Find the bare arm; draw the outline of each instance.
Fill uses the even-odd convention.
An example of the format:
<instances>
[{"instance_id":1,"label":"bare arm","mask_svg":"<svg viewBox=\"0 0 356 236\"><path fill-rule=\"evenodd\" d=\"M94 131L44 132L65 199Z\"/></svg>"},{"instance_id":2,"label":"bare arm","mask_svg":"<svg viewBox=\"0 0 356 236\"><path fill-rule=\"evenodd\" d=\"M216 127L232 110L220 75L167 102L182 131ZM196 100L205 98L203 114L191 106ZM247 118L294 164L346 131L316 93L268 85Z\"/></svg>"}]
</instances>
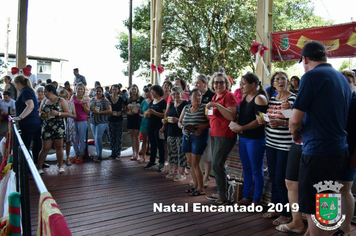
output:
<instances>
[{"instance_id":1,"label":"bare arm","mask_svg":"<svg viewBox=\"0 0 356 236\"><path fill-rule=\"evenodd\" d=\"M216 107L219 111L227 120L234 121L236 117L237 111L237 107L225 107L220 104L212 102L208 103L207 106L208 110L211 107Z\"/></svg>"},{"instance_id":2,"label":"bare arm","mask_svg":"<svg viewBox=\"0 0 356 236\"><path fill-rule=\"evenodd\" d=\"M34 104L33 100L30 99L25 101L26 106L22 113L18 116L20 117L15 117L14 120L21 120L28 116L33 110L34 108Z\"/></svg>"},{"instance_id":3,"label":"bare arm","mask_svg":"<svg viewBox=\"0 0 356 236\"><path fill-rule=\"evenodd\" d=\"M158 112L152 109L151 110L151 114L152 114L161 118L163 118L166 110L163 110L163 113Z\"/></svg>"},{"instance_id":4,"label":"bare arm","mask_svg":"<svg viewBox=\"0 0 356 236\"><path fill-rule=\"evenodd\" d=\"M74 120L77 116L74 104L72 102L72 113L69 117L73 118Z\"/></svg>"},{"instance_id":5,"label":"bare arm","mask_svg":"<svg viewBox=\"0 0 356 236\"><path fill-rule=\"evenodd\" d=\"M112 114L112 108L110 104L105 106L106 110L100 112L100 114L108 115Z\"/></svg>"},{"instance_id":6,"label":"bare arm","mask_svg":"<svg viewBox=\"0 0 356 236\"><path fill-rule=\"evenodd\" d=\"M180 116L178 123L178 127L182 129L183 127L182 121L185 114L185 107L184 107Z\"/></svg>"},{"instance_id":7,"label":"bare arm","mask_svg":"<svg viewBox=\"0 0 356 236\"><path fill-rule=\"evenodd\" d=\"M302 138L300 130L302 126L302 122L305 112L301 111L297 109L293 109L291 119L290 117L289 124L289 131L292 135L293 140L297 143L301 143L302 142Z\"/></svg>"},{"instance_id":8,"label":"bare arm","mask_svg":"<svg viewBox=\"0 0 356 236\"><path fill-rule=\"evenodd\" d=\"M61 113L60 116L61 117L68 117L70 116L70 112L68 103L62 98L60 98L59 103L59 104L63 110L63 112L61 112L55 110L51 110L50 115L53 116L59 116L59 113Z\"/></svg>"}]
</instances>

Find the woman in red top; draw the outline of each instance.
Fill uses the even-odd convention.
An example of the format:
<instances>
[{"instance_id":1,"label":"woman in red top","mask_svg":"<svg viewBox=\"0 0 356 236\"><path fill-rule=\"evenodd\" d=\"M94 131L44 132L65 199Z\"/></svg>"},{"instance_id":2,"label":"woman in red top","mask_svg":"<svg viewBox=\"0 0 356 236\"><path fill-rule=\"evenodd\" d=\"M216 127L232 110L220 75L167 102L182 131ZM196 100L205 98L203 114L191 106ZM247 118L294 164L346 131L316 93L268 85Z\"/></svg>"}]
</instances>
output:
<instances>
[{"instance_id":1,"label":"woman in red top","mask_svg":"<svg viewBox=\"0 0 356 236\"><path fill-rule=\"evenodd\" d=\"M215 73L211 81L211 86L216 93L210 102L206 106L210 120L210 129L211 151L213 159L212 166L217 186L217 195L206 196L208 200L214 200L217 205L225 205L226 203L227 178L226 173L225 164L228 155L236 143L236 135L229 127L230 122L235 120L237 112L237 100L233 93L229 92L231 84L226 75L222 73Z\"/></svg>"},{"instance_id":2,"label":"woman in red top","mask_svg":"<svg viewBox=\"0 0 356 236\"><path fill-rule=\"evenodd\" d=\"M243 95L242 86L243 88L242 80L242 78L239 84L240 86L240 88L239 88L234 91L234 95L235 95L237 99L238 105L241 103Z\"/></svg>"}]
</instances>

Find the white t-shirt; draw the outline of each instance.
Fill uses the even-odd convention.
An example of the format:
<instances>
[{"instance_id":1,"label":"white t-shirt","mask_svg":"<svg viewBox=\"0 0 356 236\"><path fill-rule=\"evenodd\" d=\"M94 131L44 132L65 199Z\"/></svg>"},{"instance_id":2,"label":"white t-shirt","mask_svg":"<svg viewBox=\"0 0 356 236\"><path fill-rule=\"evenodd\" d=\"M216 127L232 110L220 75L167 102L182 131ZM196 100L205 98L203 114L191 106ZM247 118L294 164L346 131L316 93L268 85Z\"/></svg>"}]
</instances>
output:
<instances>
[{"instance_id":1,"label":"white t-shirt","mask_svg":"<svg viewBox=\"0 0 356 236\"><path fill-rule=\"evenodd\" d=\"M36 75L35 75L31 73L31 74L28 78L31 82L33 88L34 88L36 83L37 83L37 80Z\"/></svg>"},{"instance_id":2,"label":"white t-shirt","mask_svg":"<svg viewBox=\"0 0 356 236\"><path fill-rule=\"evenodd\" d=\"M9 106L10 108L10 114L12 110L15 110L15 100L14 100L10 98L10 100L7 104L4 99L0 99L0 108L2 109L1 112L2 114L2 112L6 112L7 114L8 108Z\"/></svg>"}]
</instances>

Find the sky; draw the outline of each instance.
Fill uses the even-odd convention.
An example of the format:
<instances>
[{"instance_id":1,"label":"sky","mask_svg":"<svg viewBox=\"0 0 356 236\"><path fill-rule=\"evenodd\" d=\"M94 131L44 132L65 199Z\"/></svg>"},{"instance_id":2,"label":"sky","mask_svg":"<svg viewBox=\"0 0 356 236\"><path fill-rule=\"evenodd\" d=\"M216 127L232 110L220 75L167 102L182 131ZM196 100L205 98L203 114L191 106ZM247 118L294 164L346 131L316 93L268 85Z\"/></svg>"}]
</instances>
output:
<instances>
[{"instance_id":1,"label":"sky","mask_svg":"<svg viewBox=\"0 0 356 236\"><path fill-rule=\"evenodd\" d=\"M28 17L27 54L66 59L68 62L64 63L62 78L52 78L62 83L68 80L72 82L74 78L72 68L79 68L81 74L85 76L88 82L89 87L93 86L96 80L101 81L103 86L120 82L126 86L128 78L121 73L127 65L119 56L120 52L114 46L119 43L116 38L119 32L128 32L123 24L123 20L127 19L129 14L129 0L105 0L101 1L85 0L29 0ZM312 0L315 5L315 14L334 21L335 24L346 23L350 22L352 16L356 21L356 15L353 0L340 0L335 3L335 0ZM17 9L17 0L0 0L0 51L4 51L6 24L6 18L10 17L10 34L9 53L16 53ZM133 0L133 8L142 4L146 0ZM139 80L133 76L133 82L138 84L143 85L144 81Z\"/></svg>"}]
</instances>

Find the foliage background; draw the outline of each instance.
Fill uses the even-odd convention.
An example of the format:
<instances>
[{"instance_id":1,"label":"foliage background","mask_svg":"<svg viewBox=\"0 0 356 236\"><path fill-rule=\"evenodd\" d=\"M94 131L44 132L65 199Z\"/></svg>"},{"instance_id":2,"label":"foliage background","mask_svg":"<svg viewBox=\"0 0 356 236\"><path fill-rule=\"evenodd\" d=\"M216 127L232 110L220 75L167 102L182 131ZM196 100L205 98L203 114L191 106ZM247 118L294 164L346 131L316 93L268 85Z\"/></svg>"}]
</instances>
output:
<instances>
[{"instance_id":1,"label":"foliage background","mask_svg":"<svg viewBox=\"0 0 356 236\"><path fill-rule=\"evenodd\" d=\"M190 81L194 74L202 73L207 75L212 74L221 66L225 67L226 73L234 79L242 75L243 71L254 70L254 57L250 52L251 42L256 39L257 0L171 0L164 2L163 13L162 46L162 65L171 72L168 76L172 81L176 76ZM326 25L330 25L333 22L325 22L321 17L313 15L314 7L308 0L275 0L273 8L273 31L280 31L300 29ZM140 71L141 76L148 77L150 70L150 1L134 9L133 27L134 31L133 40L133 71ZM122 32L118 36L118 43L117 47L124 62L128 62L128 35ZM297 62L280 62L273 64L274 69L286 69ZM128 26L128 20L123 23ZM124 70L125 76L129 73Z\"/></svg>"}]
</instances>

